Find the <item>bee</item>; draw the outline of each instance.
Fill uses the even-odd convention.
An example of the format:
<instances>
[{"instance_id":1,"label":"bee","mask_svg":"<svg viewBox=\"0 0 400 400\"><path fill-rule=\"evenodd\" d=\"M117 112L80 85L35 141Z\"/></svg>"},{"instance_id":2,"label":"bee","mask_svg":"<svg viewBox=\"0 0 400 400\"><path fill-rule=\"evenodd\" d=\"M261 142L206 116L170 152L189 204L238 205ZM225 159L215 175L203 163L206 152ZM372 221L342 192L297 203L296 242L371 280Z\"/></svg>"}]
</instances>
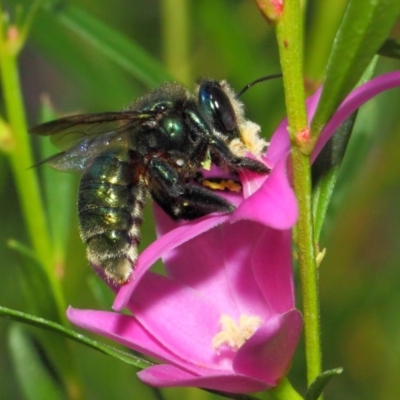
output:
<instances>
[{"instance_id":1,"label":"bee","mask_svg":"<svg viewBox=\"0 0 400 400\"><path fill-rule=\"evenodd\" d=\"M178 83L166 83L140 98L125 111L71 116L48 122L32 128L30 133L37 135L50 135L53 143L63 151L43 161L59 171L83 171L79 186L78 209L81 237L86 244L88 261L96 269L100 268L107 279L118 285L128 282L138 257L143 207L149 194L173 220L191 220L213 213L230 213L236 208L211 188L223 190L238 186L237 182L229 184L225 178L219 182L202 178L201 170L213 164L235 176L239 170L248 170L260 174L269 174L269 168L258 160L244 156L249 151L259 155L265 150L266 142L258 136L259 127L245 118L242 104L225 81L219 82L204 78L199 84L194 95Z\"/></svg>"}]
</instances>

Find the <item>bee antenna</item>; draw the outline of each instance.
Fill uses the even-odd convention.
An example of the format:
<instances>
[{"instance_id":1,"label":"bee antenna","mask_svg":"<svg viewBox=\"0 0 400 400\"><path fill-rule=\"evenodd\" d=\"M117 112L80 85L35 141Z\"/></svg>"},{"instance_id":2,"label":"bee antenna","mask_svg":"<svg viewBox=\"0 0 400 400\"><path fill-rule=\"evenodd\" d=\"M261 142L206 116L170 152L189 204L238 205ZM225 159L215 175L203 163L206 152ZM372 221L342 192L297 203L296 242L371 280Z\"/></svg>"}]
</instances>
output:
<instances>
[{"instance_id":1,"label":"bee antenna","mask_svg":"<svg viewBox=\"0 0 400 400\"><path fill-rule=\"evenodd\" d=\"M248 89L257 84L261 82L273 79L282 77L282 73L277 73L270 75L261 77L253 81L245 86L235 97L237 99L243 95Z\"/></svg>"}]
</instances>

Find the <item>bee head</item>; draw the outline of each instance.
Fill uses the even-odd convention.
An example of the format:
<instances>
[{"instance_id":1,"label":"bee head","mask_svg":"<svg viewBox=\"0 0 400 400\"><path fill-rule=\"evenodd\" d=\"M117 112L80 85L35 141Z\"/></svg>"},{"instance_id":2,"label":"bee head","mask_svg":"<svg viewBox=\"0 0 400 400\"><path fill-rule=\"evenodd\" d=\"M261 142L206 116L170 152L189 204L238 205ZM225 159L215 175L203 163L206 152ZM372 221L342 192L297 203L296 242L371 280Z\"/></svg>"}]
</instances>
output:
<instances>
[{"instance_id":1,"label":"bee head","mask_svg":"<svg viewBox=\"0 0 400 400\"><path fill-rule=\"evenodd\" d=\"M260 131L260 127L256 124L246 119L244 113L244 105L238 98L233 90L226 81L219 82L207 79L203 79L199 84L198 89L198 105L200 110L210 127L214 130L214 134L222 139L229 147L233 154L243 158L249 152L258 157L264 153L268 143L259 135Z\"/></svg>"},{"instance_id":2,"label":"bee head","mask_svg":"<svg viewBox=\"0 0 400 400\"><path fill-rule=\"evenodd\" d=\"M215 131L223 136L225 140L229 141L239 137L237 114L233 101L235 101L225 89L222 82L220 83L213 80L204 80L200 82L198 90L198 100L199 108L209 124Z\"/></svg>"}]
</instances>

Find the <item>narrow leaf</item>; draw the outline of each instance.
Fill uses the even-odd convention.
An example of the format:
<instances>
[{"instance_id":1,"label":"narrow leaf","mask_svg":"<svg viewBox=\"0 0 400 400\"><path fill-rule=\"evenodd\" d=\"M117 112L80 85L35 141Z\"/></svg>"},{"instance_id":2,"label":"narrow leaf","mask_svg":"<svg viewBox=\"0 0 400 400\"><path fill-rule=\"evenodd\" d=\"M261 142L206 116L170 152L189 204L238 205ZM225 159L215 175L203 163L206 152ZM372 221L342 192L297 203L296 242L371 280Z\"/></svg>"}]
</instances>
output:
<instances>
[{"instance_id":1,"label":"narrow leaf","mask_svg":"<svg viewBox=\"0 0 400 400\"><path fill-rule=\"evenodd\" d=\"M114 294L110 289L102 280L98 279L98 276L92 274L87 278L87 282L88 286L96 300L101 309L109 309L112 304L114 300Z\"/></svg>"},{"instance_id":2,"label":"narrow leaf","mask_svg":"<svg viewBox=\"0 0 400 400\"><path fill-rule=\"evenodd\" d=\"M322 392L325 387L333 377L340 375L343 371L343 368L337 368L335 369L329 370L324 372L318 376L308 389L305 399L306 400L316 400L321 396Z\"/></svg>"},{"instance_id":3,"label":"narrow leaf","mask_svg":"<svg viewBox=\"0 0 400 400\"><path fill-rule=\"evenodd\" d=\"M357 115L357 111L344 121L324 147L312 167L313 201L313 214L315 242L318 242L320 234L333 191L335 186L340 165L345 153Z\"/></svg>"},{"instance_id":4,"label":"narrow leaf","mask_svg":"<svg viewBox=\"0 0 400 400\"><path fill-rule=\"evenodd\" d=\"M7 124L5 120L0 116L0 151L3 152L7 153L11 150L12 150L15 145L13 136L9 124Z\"/></svg>"},{"instance_id":5,"label":"narrow leaf","mask_svg":"<svg viewBox=\"0 0 400 400\"><path fill-rule=\"evenodd\" d=\"M400 59L400 40L391 39L387 39L379 49L378 54L383 56L392 58L396 59Z\"/></svg>"},{"instance_id":6,"label":"narrow leaf","mask_svg":"<svg viewBox=\"0 0 400 400\"><path fill-rule=\"evenodd\" d=\"M21 269L22 283L27 306L28 305L30 312L44 316L49 319L61 322L59 314L56 307L56 301L49 281L48 276L45 272L44 267L38 260L33 252L28 248L22 244L14 240L9 240L8 245L14 252L18 259Z\"/></svg>"},{"instance_id":7,"label":"narrow leaf","mask_svg":"<svg viewBox=\"0 0 400 400\"><path fill-rule=\"evenodd\" d=\"M341 125L338 129L326 144L312 166L312 181L313 189L312 207L314 226L314 241L318 244L319 238L336 182L340 166L345 155L350 138L358 112L358 109L345 121ZM378 57L375 57L368 67L357 85L358 86L370 80L374 73Z\"/></svg>"},{"instance_id":8,"label":"narrow leaf","mask_svg":"<svg viewBox=\"0 0 400 400\"><path fill-rule=\"evenodd\" d=\"M143 90L142 84L123 71L118 64L104 55L80 37L76 35L67 27L54 17L53 13L45 12L39 12L35 20L29 40L41 55L40 57L47 60L63 77L63 84L55 86L53 80L47 80L40 85L40 91L49 93L59 110L70 113L81 113L89 111L118 110L122 108L127 104L139 93ZM76 91L72 103L65 102L69 92L63 93L67 83L72 91Z\"/></svg>"},{"instance_id":9,"label":"narrow leaf","mask_svg":"<svg viewBox=\"0 0 400 400\"><path fill-rule=\"evenodd\" d=\"M65 316L60 314L56 306L56 300L47 275L44 271L44 267L40 264L30 249L15 241L9 241L9 245L18 257L21 270L23 292L25 296L28 309L32 313L43 316L45 318L62 323L67 323ZM63 382L65 387L69 387L70 383L68 380L73 378L74 374L74 362L67 341L61 336L53 335L49 335L44 331L38 331L34 333L38 343L39 343L48 363L57 374ZM23 313L21 315L30 315Z\"/></svg>"},{"instance_id":10,"label":"narrow leaf","mask_svg":"<svg viewBox=\"0 0 400 400\"><path fill-rule=\"evenodd\" d=\"M47 165L41 165L39 168L43 175L43 183L46 203L46 207L53 245L55 261L54 262L61 275L64 267L66 248L68 241L68 237L71 230L76 201L77 181L77 175L69 173L61 173L51 168ZM40 122L44 122L52 120L58 117L51 106L50 101L46 98L42 98L42 105ZM50 140L44 139L39 141L42 159L46 159L59 151L51 144Z\"/></svg>"},{"instance_id":11,"label":"narrow leaf","mask_svg":"<svg viewBox=\"0 0 400 400\"><path fill-rule=\"evenodd\" d=\"M157 85L171 78L159 62L155 60L130 38L129 39L121 33L108 26L103 22L81 9L69 4L61 8L55 7L51 9L60 22L73 31L83 39L103 53L104 55L124 69L144 84L150 87Z\"/></svg>"},{"instance_id":12,"label":"narrow leaf","mask_svg":"<svg viewBox=\"0 0 400 400\"><path fill-rule=\"evenodd\" d=\"M34 326L38 327L42 329L55 332L67 338L103 353L118 359L128 364L133 365L139 368L145 368L154 364L128 353L119 350L115 348L96 341L54 322L15 310L0 306L0 316Z\"/></svg>"},{"instance_id":13,"label":"narrow leaf","mask_svg":"<svg viewBox=\"0 0 400 400\"><path fill-rule=\"evenodd\" d=\"M10 350L20 388L23 393L25 398L31 400L48 400L67 399L59 383L54 378L46 366L43 358L34 343L33 339L25 329L19 325L13 324L10 329L8 341Z\"/></svg>"},{"instance_id":14,"label":"narrow leaf","mask_svg":"<svg viewBox=\"0 0 400 400\"><path fill-rule=\"evenodd\" d=\"M334 45L329 60L323 89L318 107L312 122L312 135L318 136L325 125L339 105L359 80L364 71L388 35L400 13L400 2L396 0L350 0L342 22L335 39Z\"/></svg>"}]
</instances>

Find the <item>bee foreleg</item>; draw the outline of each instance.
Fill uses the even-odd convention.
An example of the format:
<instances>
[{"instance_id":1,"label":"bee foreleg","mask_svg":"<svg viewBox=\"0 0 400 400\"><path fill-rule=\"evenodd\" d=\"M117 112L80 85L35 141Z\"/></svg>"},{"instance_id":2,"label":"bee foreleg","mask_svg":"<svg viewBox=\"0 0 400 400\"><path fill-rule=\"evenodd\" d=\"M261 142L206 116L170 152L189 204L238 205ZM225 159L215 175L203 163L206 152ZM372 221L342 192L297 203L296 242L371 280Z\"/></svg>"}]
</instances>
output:
<instances>
[{"instance_id":1,"label":"bee foreleg","mask_svg":"<svg viewBox=\"0 0 400 400\"><path fill-rule=\"evenodd\" d=\"M190 220L216 212L221 213L233 212L235 208L231 203L207 189L192 183L182 182L179 178L178 174L171 165L164 161L159 159L154 159L150 164L151 168L149 171L151 175L151 183L150 192L153 198L163 209L166 213L176 220L183 219Z\"/></svg>"},{"instance_id":2,"label":"bee foreleg","mask_svg":"<svg viewBox=\"0 0 400 400\"><path fill-rule=\"evenodd\" d=\"M260 162L256 160L250 158L244 157L239 157L235 155L231 152L229 148L223 141L216 137L211 140L210 146L210 150L214 163L220 166L224 166L231 170L237 171L239 169L246 169L260 174L269 173L271 170L267 166Z\"/></svg>"}]
</instances>

